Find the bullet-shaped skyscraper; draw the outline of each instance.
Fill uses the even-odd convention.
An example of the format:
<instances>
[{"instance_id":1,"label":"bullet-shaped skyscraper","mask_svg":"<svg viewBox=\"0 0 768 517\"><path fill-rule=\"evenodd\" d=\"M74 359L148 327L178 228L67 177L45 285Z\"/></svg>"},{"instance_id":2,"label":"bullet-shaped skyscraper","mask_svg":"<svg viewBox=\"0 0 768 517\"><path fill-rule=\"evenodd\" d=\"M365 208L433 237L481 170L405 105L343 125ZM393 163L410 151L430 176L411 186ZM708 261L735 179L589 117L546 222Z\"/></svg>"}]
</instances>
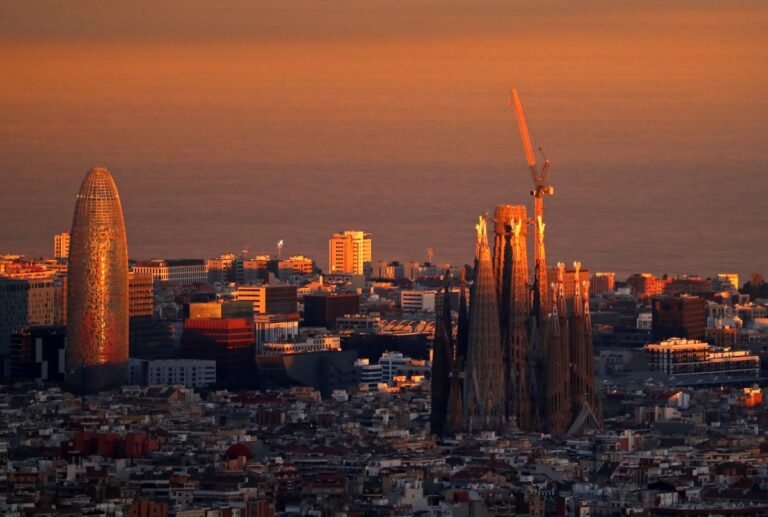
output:
<instances>
[{"instance_id":1,"label":"bullet-shaped skyscraper","mask_svg":"<svg viewBox=\"0 0 768 517\"><path fill-rule=\"evenodd\" d=\"M126 236L121 204L114 180L105 168L94 168L87 173L77 197L71 232L68 274L67 321L66 378L69 388L78 393L93 393L103 389L122 384L125 378L129 342L128 329L129 319L128 262Z\"/></svg>"}]
</instances>

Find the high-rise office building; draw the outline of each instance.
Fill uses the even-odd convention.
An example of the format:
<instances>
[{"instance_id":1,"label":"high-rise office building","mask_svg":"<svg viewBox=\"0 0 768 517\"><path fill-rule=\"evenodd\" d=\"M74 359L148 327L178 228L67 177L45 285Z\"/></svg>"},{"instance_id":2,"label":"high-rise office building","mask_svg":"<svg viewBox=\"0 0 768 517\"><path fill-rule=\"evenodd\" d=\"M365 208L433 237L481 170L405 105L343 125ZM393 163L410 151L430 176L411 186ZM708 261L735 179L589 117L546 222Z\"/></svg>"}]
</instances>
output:
<instances>
[{"instance_id":1,"label":"high-rise office building","mask_svg":"<svg viewBox=\"0 0 768 517\"><path fill-rule=\"evenodd\" d=\"M607 292L613 291L615 288L615 272L594 272L591 278L589 293L590 296L595 296Z\"/></svg>"},{"instance_id":2,"label":"high-rise office building","mask_svg":"<svg viewBox=\"0 0 768 517\"><path fill-rule=\"evenodd\" d=\"M10 381L22 381L35 380L47 382L64 380L64 360L66 345L66 328L59 326L24 326L14 330L11 336L10 371Z\"/></svg>"},{"instance_id":3,"label":"high-rise office building","mask_svg":"<svg viewBox=\"0 0 768 517\"><path fill-rule=\"evenodd\" d=\"M153 280L152 275L129 272L129 318L148 317L152 317L154 309Z\"/></svg>"},{"instance_id":4,"label":"high-rise office building","mask_svg":"<svg viewBox=\"0 0 768 517\"><path fill-rule=\"evenodd\" d=\"M278 260L277 263L278 278L282 279L293 274L309 275L313 273L315 265L313 259L300 255L295 255L283 260Z\"/></svg>"},{"instance_id":5,"label":"high-rise office building","mask_svg":"<svg viewBox=\"0 0 768 517\"><path fill-rule=\"evenodd\" d=\"M45 278L10 278L0 277L0 355L7 355L9 351L11 333L17 328L26 325L53 325L55 321L55 298L54 279L52 275Z\"/></svg>"},{"instance_id":6,"label":"high-rise office building","mask_svg":"<svg viewBox=\"0 0 768 517\"><path fill-rule=\"evenodd\" d=\"M207 275L208 283L212 284L219 283L224 283L236 280L234 278L233 264L237 257L233 254L224 254L214 259L208 259L206 262Z\"/></svg>"},{"instance_id":7,"label":"high-rise office building","mask_svg":"<svg viewBox=\"0 0 768 517\"><path fill-rule=\"evenodd\" d=\"M336 294L324 293L312 293L304 296L304 326L311 327L319 327L334 328L337 318L346 315L356 314L360 312L360 295L353 293L340 293Z\"/></svg>"},{"instance_id":8,"label":"high-rise office building","mask_svg":"<svg viewBox=\"0 0 768 517\"><path fill-rule=\"evenodd\" d=\"M184 358L216 360L216 368L217 384L231 388L237 388L249 386L253 381L253 373L255 366L255 350L252 323L244 318L193 318L185 321L181 342L181 354Z\"/></svg>"},{"instance_id":9,"label":"high-rise office building","mask_svg":"<svg viewBox=\"0 0 768 517\"><path fill-rule=\"evenodd\" d=\"M66 326L67 318L66 308L67 290L67 272L58 273L53 277L54 293L54 325Z\"/></svg>"},{"instance_id":10,"label":"high-rise office building","mask_svg":"<svg viewBox=\"0 0 768 517\"><path fill-rule=\"evenodd\" d=\"M173 323L154 317L154 282L151 275L133 272L129 272L129 349L131 358L150 359L158 359L172 357L175 353L175 339L176 329Z\"/></svg>"},{"instance_id":11,"label":"high-rise office building","mask_svg":"<svg viewBox=\"0 0 768 517\"><path fill-rule=\"evenodd\" d=\"M652 298L652 330L654 339L659 340L677 337L692 339L702 339L705 333L707 314L707 304L705 299L694 296L667 297L663 295Z\"/></svg>"},{"instance_id":12,"label":"high-rise office building","mask_svg":"<svg viewBox=\"0 0 768 517\"><path fill-rule=\"evenodd\" d=\"M341 233L334 234L329 241L329 273L349 273L359 275L363 275L371 270L372 252L371 235L361 231L345 231Z\"/></svg>"},{"instance_id":13,"label":"high-rise office building","mask_svg":"<svg viewBox=\"0 0 768 517\"><path fill-rule=\"evenodd\" d=\"M67 259L69 255L70 241L70 232L62 232L54 236L54 257L58 259Z\"/></svg>"},{"instance_id":14,"label":"high-rise office building","mask_svg":"<svg viewBox=\"0 0 768 517\"><path fill-rule=\"evenodd\" d=\"M121 204L116 186L109 172L102 168L94 168L87 173L77 197L72 226L67 287L67 323L68 343L66 355L66 376L68 385L77 391L87 393L123 383L125 376L129 345L129 299L127 243Z\"/></svg>"},{"instance_id":15,"label":"high-rise office building","mask_svg":"<svg viewBox=\"0 0 768 517\"><path fill-rule=\"evenodd\" d=\"M636 273L627 278L627 283L631 293L642 300L646 300L653 296L663 293L667 280L662 278L656 278L652 273Z\"/></svg>"}]
</instances>

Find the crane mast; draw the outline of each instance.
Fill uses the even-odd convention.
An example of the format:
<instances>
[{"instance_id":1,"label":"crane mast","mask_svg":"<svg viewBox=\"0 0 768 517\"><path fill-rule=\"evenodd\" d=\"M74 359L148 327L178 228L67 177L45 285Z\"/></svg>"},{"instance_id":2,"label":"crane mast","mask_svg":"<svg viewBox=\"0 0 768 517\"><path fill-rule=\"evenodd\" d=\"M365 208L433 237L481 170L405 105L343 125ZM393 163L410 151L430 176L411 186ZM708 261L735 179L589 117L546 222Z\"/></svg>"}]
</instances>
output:
<instances>
[{"instance_id":1,"label":"crane mast","mask_svg":"<svg viewBox=\"0 0 768 517\"><path fill-rule=\"evenodd\" d=\"M516 113L523 144L526 159L531 170L534 182L536 182L538 176L536 159L532 147L522 105L516 90L513 89L511 103Z\"/></svg>"},{"instance_id":2,"label":"crane mast","mask_svg":"<svg viewBox=\"0 0 768 517\"><path fill-rule=\"evenodd\" d=\"M534 198L534 236L535 262L533 312L539 317L539 324L543 321L542 316L547 313L550 306L548 302L549 289L548 288L546 258L544 242L543 199L544 195L554 195L554 188L549 183L548 174L550 161L545 156L540 170L537 165L521 101L516 90L512 89L510 106L514 108L522 140L524 150L534 186L530 193Z\"/></svg>"}]
</instances>

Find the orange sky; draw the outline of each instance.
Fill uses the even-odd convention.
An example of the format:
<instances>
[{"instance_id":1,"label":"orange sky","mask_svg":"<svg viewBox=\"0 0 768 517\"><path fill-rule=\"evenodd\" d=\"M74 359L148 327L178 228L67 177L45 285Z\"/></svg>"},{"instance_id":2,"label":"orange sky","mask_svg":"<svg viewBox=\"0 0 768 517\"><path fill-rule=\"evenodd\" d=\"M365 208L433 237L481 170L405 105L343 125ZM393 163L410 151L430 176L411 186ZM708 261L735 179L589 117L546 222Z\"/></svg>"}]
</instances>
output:
<instances>
[{"instance_id":1,"label":"orange sky","mask_svg":"<svg viewBox=\"0 0 768 517\"><path fill-rule=\"evenodd\" d=\"M176 0L160 4L32 1L0 7L0 54L5 72L0 85L0 174L9 180L0 196L0 251L46 252L49 234L66 227L71 216L69 199L58 200L60 192L76 192L83 172L99 163L112 169L125 200L130 249L137 255L206 254L242 247L241 241L265 248L284 233L305 244L305 250L323 258L325 241L299 228L308 217L316 218L314 233L324 235L352 224L377 229L380 258L420 257L426 232L445 242L444 260L465 260L461 241L471 242L473 216L499 202L527 202L528 179L514 118L506 105L509 87L519 88L534 139L551 156L557 196L550 203L554 257L580 255L603 269L628 260L628 252L612 256L600 235L615 235L632 252L632 233L648 233L655 247L668 248L666 263L688 258L674 236L714 228L723 234L744 220L728 208L746 204L757 223L768 223L764 200L768 103L765 99L768 5L759 2L633 2L542 2L532 8L521 2L415 1L393 6L392 2L339 1L321 9L316 2L205 2ZM167 203L147 190L152 185L180 187L182 196L206 196L230 220L248 218L228 235L215 224L201 230L207 244L192 245L173 235L192 232L194 216L173 215L176 225L165 233L151 222L163 212L144 205ZM276 229L273 202L262 197L266 189L295 204L295 219ZM749 247L754 256L756 232L729 236L724 249ZM407 207L423 204L422 212L401 210L403 220L388 212L395 202ZM328 200L344 187L349 211ZM23 236L6 221L26 213ZM34 211L23 201L32 191L44 201ZM573 235L595 230L597 242L577 242ZM760 267L753 259L737 258L731 268ZM232 184L245 193L231 207ZM185 175L185 185L176 185L167 176ZM220 212L197 216L219 223ZM724 252L702 266L730 259ZM387 227L405 224L408 236ZM441 205L463 206L458 215ZM722 206L720 217L704 206Z\"/></svg>"}]
</instances>

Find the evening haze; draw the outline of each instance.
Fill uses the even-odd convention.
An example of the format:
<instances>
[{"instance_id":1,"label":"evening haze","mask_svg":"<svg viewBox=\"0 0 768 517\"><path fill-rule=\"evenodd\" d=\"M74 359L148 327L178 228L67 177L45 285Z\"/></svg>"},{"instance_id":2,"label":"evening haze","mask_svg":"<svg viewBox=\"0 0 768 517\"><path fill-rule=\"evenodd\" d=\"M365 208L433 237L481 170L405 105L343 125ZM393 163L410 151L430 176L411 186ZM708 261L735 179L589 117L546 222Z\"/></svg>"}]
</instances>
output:
<instances>
[{"instance_id":1,"label":"evening haze","mask_svg":"<svg viewBox=\"0 0 768 517\"><path fill-rule=\"evenodd\" d=\"M91 166L108 167L122 197L130 257L212 257L224 252L274 253L274 242L285 239L285 253L304 253L327 265L327 237L342 229L360 229L372 233L374 260L423 259L429 246L438 262L466 263L472 258L475 217L501 203L531 205L531 182L509 98L511 86L520 92L534 145L541 145L550 159L555 196L545 201L548 262L579 259L591 270L668 273L766 272L768 213L768 97L768 6L763 2L538 2L534 8L520 2L422 1L400 3L373 1L300 2L170 1L140 3L29 1L0 3L0 244L0 253L51 255L53 234L69 229L79 184Z\"/></svg>"}]
</instances>

